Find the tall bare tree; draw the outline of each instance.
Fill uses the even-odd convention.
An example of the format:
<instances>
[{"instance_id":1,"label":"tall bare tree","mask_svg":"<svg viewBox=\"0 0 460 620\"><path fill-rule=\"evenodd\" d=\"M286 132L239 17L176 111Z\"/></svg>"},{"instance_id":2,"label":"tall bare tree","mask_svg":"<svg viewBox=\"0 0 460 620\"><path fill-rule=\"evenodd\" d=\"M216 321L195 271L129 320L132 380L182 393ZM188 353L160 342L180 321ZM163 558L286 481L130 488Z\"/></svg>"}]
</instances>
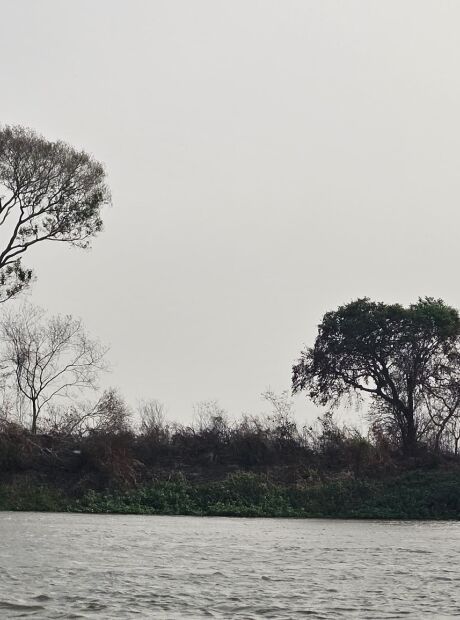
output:
<instances>
[{"instance_id":1,"label":"tall bare tree","mask_svg":"<svg viewBox=\"0 0 460 620\"><path fill-rule=\"evenodd\" d=\"M22 265L22 256L34 245L43 241L59 241L83 248L88 246L91 238L102 229L101 207L110 200L103 166L85 152L76 150L66 143L48 141L33 131L19 126L0 128L0 302L11 298L28 285L33 277L32 270Z\"/></svg>"},{"instance_id":2,"label":"tall bare tree","mask_svg":"<svg viewBox=\"0 0 460 620\"><path fill-rule=\"evenodd\" d=\"M89 388L95 388L99 371L105 367L104 358L106 351L100 344L87 336L80 320L74 318L70 315L47 317L42 309L25 304L19 312L6 314L1 323L1 335L4 347L3 362L4 368L17 389L19 396L29 404L30 410L32 434L37 432L37 423L43 410L58 398L69 398Z\"/></svg>"}]
</instances>

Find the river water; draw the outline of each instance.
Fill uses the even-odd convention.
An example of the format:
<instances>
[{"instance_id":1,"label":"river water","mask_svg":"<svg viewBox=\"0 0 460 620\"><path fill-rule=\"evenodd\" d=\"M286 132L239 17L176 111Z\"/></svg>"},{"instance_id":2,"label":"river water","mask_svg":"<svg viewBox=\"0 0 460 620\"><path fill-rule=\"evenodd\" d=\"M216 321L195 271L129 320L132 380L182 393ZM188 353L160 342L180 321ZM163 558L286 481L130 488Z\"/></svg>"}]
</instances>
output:
<instances>
[{"instance_id":1,"label":"river water","mask_svg":"<svg viewBox=\"0 0 460 620\"><path fill-rule=\"evenodd\" d=\"M149 618L168 619L191 618L277 619L312 618L460 618L460 523L253 519L19 513L2 512L0 516L0 618Z\"/></svg>"}]
</instances>

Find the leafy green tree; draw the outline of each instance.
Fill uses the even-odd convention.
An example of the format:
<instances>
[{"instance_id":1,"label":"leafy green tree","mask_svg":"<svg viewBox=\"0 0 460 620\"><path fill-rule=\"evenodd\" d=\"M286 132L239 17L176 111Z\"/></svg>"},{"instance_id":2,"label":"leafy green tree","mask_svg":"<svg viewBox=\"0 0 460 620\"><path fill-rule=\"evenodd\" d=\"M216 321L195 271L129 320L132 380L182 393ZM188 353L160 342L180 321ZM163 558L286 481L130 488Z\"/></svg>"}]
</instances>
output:
<instances>
[{"instance_id":1,"label":"leafy green tree","mask_svg":"<svg viewBox=\"0 0 460 620\"><path fill-rule=\"evenodd\" d=\"M0 302L13 297L29 284L33 276L32 270L22 265L22 256L34 245L43 241L58 241L84 248L88 246L91 238L102 229L101 207L110 200L103 166L85 152L76 150L65 143L48 141L31 130L18 126L0 128Z\"/></svg>"},{"instance_id":2,"label":"leafy green tree","mask_svg":"<svg viewBox=\"0 0 460 620\"><path fill-rule=\"evenodd\" d=\"M413 454L416 450L419 438L419 414L424 406L426 395L443 382L446 374L458 363L460 320L457 310L448 306L441 300L424 298L406 308L399 304L389 304L373 302L363 297L324 315L314 346L302 352L300 360L293 366L293 392L306 391L316 404L336 406L346 397L368 395L372 401L371 411L382 410L393 417L405 454Z\"/></svg>"}]
</instances>

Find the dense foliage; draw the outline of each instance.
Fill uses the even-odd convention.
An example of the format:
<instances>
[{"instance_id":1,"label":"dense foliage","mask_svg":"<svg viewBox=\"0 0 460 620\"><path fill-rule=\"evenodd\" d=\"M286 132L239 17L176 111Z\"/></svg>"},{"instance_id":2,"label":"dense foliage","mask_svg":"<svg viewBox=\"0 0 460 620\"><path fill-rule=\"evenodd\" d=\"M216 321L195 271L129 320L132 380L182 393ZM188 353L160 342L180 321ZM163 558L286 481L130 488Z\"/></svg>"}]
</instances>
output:
<instances>
[{"instance_id":1,"label":"dense foliage","mask_svg":"<svg viewBox=\"0 0 460 620\"><path fill-rule=\"evenodd\" d=\"M293 369L293 388L296 393L303 390L318 404L336 406L346 397L364 395L368 397L374 419L384 420L398 438L405 454L415 454L421 440L426 439L436 425L443 432L448 422L455 414L460 399L454 398L454 408L440 402L440 398L450 398L449 391L455 398L460 394L460 320L457 310L445 305L443 301L430 298L422 299L406 308L398 304L377 303L364 298L340 307L336 311L325 313L314 346L303 352L300 359ZM432 412L436 411L437 421Z\"/></svg>"},{"instance_id":2,"label":"dense foliage","mask_svg":"<svg viewBox=\"0 0 460 620\"><path fill-rule=\"evenodd\" d=\"M77 498L54 486L31 484L27 481L0 485L0 510L61 511L104 513L249 517L343 518L412 519L460 519L460 479L458 472L442 471L416 471L381 479L331 479L312 483L282 484L274 482L266 475L241 472L230 474L223 481L192 482L179 475L167 480L159 480L137 487L107 491L90 490Z\"/></svg>"},{"instance_id":3,"label":"dense foliage","mask_svg":"<svg viewBox=\"0 0 460 620\"><path fill-rule=\"evenodd\" d=\"M20 126L7 126L0 129L0 230L2 237L0 252L0 301L4 301L16 295L30 283L33 275L32 270L22 265L22 258L35 244L47 241L58 241L81 247L88 247L90 240L102 229L101 207L109 202L109 191L105 181L105 172L103 166L84 151L79 151L60 141L55 142L47 140L33 131Z\"/></svg>"}]
</instances>

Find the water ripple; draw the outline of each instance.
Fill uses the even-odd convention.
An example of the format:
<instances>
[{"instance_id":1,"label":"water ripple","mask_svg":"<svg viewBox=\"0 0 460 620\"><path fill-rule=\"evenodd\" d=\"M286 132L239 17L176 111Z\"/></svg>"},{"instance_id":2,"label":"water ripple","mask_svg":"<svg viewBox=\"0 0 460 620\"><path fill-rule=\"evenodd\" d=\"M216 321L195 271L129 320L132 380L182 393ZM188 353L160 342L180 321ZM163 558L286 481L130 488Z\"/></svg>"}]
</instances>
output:
<instances>
[{"instance_id":1,"label":"water ripple","mask_svg":"<svg viewBox=\"0 0 460 620\"><path fill-rule=\"evenodd\" d=\"M382 619L431 617L450 618L460 615L460 599L456 587L460 577L460 524L435 522L415 523L403 522L245 519L95 515L0 513L0 618L86 619L135 618L156 618L168 620L210 618L243 620L308 618L313 620L348 618Z\"/></svg>"}]
</instances>

